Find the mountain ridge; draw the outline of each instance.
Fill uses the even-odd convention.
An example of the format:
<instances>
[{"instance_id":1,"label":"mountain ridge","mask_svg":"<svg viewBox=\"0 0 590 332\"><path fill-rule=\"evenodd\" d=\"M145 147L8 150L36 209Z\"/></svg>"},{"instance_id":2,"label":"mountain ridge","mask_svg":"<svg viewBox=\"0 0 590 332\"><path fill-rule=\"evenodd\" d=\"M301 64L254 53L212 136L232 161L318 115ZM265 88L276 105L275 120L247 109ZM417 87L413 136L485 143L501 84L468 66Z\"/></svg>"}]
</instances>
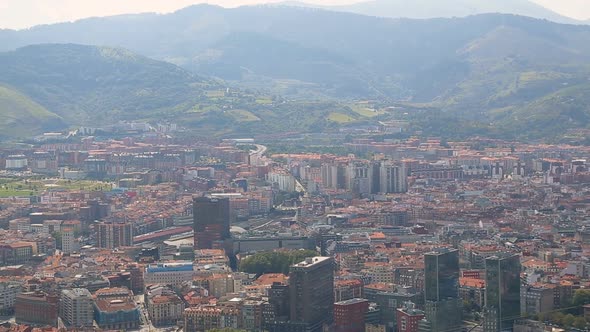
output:
<instances>
[{"instance_id":1,"label":"mountain ridge","mask_svg":"<svg viewBox=\"0 0 590 332\"><path fill-rule=\"evenodd\" d=\"M346 5L316 5L301 1L287 1L278 3L278 5L306 7L359 14L378 17L424 19L461 17L489 13L511 14L549 20L557 23L570 24L589 24L590 20L578 20L562 15L543 6L527 0L496 0L492 1L482 0L448 0L444 2L433 0L414 0L410 2L402 0L368 0Z\"/></svg>"},{"instance_id":2,"label":"mountain ridge","mask_svg":"<svg viewBox=\"0 0 590 332\"><path fill-rule=\"evenodd\" d=\"M565 84L586 89L584 83L590 75L590 26L566 25L521 16L501 14L484 14L459 18L442 18L425 20L380 18L322 10L276 6L255 6L230 9L205 5L189 7L173 14L94 19L38 28L22 32L0 33L0 47L9 48L22 44L41 42L64 42L122 47L151 58L172 62L190 71L229 80L229 85L262 90L268 94L285 96L294 100L315 98L346 101L358 99L375 99L389 103L400 102L419 105L425 104L473 121L498 122L509 118L521 108L542 114L548 110L538 103L548 103L552 100L542 98L561 90ZM186 80L179 75L180 91L190 91ZM190 104L202 96L202 90L185 102ZM20 87L26 95L36 96L35 91ZM153 107L147 113L162 112L173 104L159 110ZM174 94L169 91L164 100L173 100ZM257 114L248 117L243 114L248 119L262 118ZM137 109L126 116L138 115Z\"/></svg>"},{"instance_id":3,"label":"mountain ridge","mask_svg":"<svg viewBox=\"0 0 590 332\"><path fill-rule=\"evenodd\" d=\"M70 44L42 44L28 46L0 54L0 82L19 91L62 118L65 122L81 124L104 123L110 119L108 113L123 117L140 117L144 113L156 111L163 105L167 107L198 99L202 96L203 91L194 85L204 83L203 79L172 64L156 61L120 48L104 47Z\"/></svg>"}]
</instances>

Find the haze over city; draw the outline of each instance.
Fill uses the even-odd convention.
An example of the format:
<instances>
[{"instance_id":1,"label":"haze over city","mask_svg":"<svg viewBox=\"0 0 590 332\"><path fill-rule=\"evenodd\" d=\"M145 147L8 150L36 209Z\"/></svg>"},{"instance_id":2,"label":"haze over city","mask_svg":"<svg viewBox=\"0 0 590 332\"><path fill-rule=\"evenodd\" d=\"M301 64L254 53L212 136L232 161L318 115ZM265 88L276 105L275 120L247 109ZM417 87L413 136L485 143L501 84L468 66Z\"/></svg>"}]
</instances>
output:
<instances>
[{"instance_id":1,"label":"haze over city","mask_svg":"<svg viewBox=\"0 0 590 332\"><path fill-rule=\"evenodd\" d=\"M590 9L585 0L372 0L291 0L282 5L255 5L279 0L211 0L202 6L191 0L0 0L0 28L0 57L0 332L536 332L590 332Z\"/></svg>"},{"instance_id":2,"label":"haze over city","mask_svg":"<svg viewBox=\"0 0 590 332\"><path fill-rule=\"evenodd\" d=\"M151 12L168 13L194 4L205 3L229 7L281 2L285 0L210 0L206 1L192 0L101 0L86 0L82 1L70 0L1 0L0 5L0 28L11 29L21 29L43 24L72 21L84 18L117 15L122 14ZM590 7L587 0L534 0L532 1L565 16L581 20L590 19ZM310 0L302 2L319 5L346 5L361 2L357 0Z\"/></svg>"}]
</instances>

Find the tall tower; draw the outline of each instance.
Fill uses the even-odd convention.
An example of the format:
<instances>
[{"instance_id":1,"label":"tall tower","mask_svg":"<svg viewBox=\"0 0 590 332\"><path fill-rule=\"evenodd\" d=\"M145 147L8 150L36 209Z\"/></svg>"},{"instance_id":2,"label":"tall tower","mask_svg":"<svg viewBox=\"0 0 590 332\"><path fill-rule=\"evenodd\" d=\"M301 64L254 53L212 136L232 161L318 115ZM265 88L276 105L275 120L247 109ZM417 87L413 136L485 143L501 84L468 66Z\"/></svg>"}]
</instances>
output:
<instances>
[{"instance_id":1,"label":"tall tower","mask_svg":"<svg viewBox=\"0 0 590 332\"><path fill-rule=\"evenodd\" d=\"M72 289L63 290L60 303L60 316L69 327L77 328L84 327L92 327L94 318L94 300L90 292L84 288L76 288Z\"/></svg>"},{"instance_id":2,"label":"tall tower","mask_svg":"<svg viewBox=\"0 0 590 332\"><path fill-rule=\"evenodd\" d=\"M460 330L462 322L462 301L458 294L459 278L459 261L458 250L454 249L441 248L432 252L425 254L425 315L430 327L430 332L449 331Z\"/></svg>"},{"instance_id":3,"label":"tall tower","mask_svg":"<svg viewBox=\"0 0 590 332\"><path fill-rule=\"evenodd\" d=\"M289 275L290 305L290 323L302 326L300 331L317 332L322 331L323 324L329 324L333 321L334 301L333 287L334 279L334 263L332 257L313 257L292 266L291 266Z\"/></svg>"},{"instance_id":4,"label":"tall tower","mask_svg":"<svg viewBox=\"0 0 590 332\"><path fill-rule=\"evenodd\" d=\"M201 249L224 248L224 241L230 238L230 211L228 198L220 198L200 197L193 200L193 209L194 249Z\"/></svg>"},{"instance_id":5,"label":"tall tower","mask_svg":"<svg viewBox=\"0 0 590 332\"><path fill-rule=\"evenodd\" d=\"M450 298L458 298L459 272L459 263L458 250L442 248L432 252L425 254L425 301L438 301Z\"/></svg>"},{"instance_id":6,"label":"tall tower","mask_svg":"<svg viewBox=\"0 0 590 332\"><path fill-rule=\"evenodd\" d=\"M403 193L407 192L408 188L408 180L407 171L403 163L397 164L390 162L385 162L381 163L380 170L379 178L380 184L380 191L384 193Z\"/></svg>"},{"instance_id":7,"label":"tall tower","mask_svg":"<svg viewBox=\"0 0 590 332\"><path fill-rule=\"evenodd\" d=\"M101 222L95 225L95 231L97 246L101 248L107 248L112 249L125 246L133 246L133 224L128 223Z\"/></svg>"},{"instance_id":8,"label":"tall tower","mask_svg":"<svg viewBox=\"0 0 590 332\"><path fill-rule=\"evenodd\" d=\"M521 269L520 256L508 253L500 253L499 255L486 258L485 264L486 272L486 283L484 317L484 332L494 332L513 331L514 320L520 318L520 288L521 282L520 275Z\"/></svg>"},{"instance_id":9,"label":"tall tower","mask_svg":"<svg viewBox=\"0 0 590 332\"><path fill-rule=\"evenodd\" d=\"M62 252L66 254L70 254L78 249L76 245L75 233L73 228L63 228L61 234L61 240Z\"/></svg>"}]
</instances>

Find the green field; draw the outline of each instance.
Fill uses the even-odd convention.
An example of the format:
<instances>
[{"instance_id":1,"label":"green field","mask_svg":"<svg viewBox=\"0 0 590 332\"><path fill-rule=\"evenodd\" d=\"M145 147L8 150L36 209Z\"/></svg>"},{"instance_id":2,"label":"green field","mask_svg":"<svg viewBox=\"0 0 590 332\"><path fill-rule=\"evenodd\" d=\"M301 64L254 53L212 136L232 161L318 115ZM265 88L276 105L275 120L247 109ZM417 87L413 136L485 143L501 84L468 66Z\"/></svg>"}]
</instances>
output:
<instances>
[{"instance_id":1,"label":"green field","mask_svg":"<svg viewBox=\"0 0 590 332\"><path fill-rule=\"evenodd\" d=\"M0 189L0 198L15 197L25 197L33 195L37 194L33 191L26 191L12 190L8 190Z\"/></svg>"},{"instance_id":2,"label":"green field","mask_svg":"<svg viewBox=\"0 0 590 332\"><path fill-rule=\"evenodd\" d=\"M260 98L256 99L256 101L257 104L266 105L272 104L272 99L270 98Z\"/></svg>"},{"instance_id":3,"label":"green field","mask_svg":"<svg viewBox=\"0 0 590 332\"><path fill-rule=\"evenodd\" d=\"M0 178L0 197L24 197L32 195L37 195L47 190L84 190L91 191L112 190L112 183L96 181L84 180L45 179L25 179L19 180L11 178Z\"/></svg>"},{"instance_id":4,"label":"green field","mask_svg":"<svg viewBox=\"0 0 590 332\"><path fill-rule=\"evenodd\" d=\"M221 98L225 96L225 90L211 90L205 92L206 96L210 98Z\"/></svg>"},{"instance_id":5,"label":"green field","mask_svg":"<svg viewBox=\"0 0 590 332\"><path fill-rule=\"evenodd\" d=\"M227 112L234 118L234 119L240 122L245 122L260 121L260 118L255 115L251 112L244 110L236 109L238 110L232 110Z\"/></svg>"},{"instance_id":6,"label":"green field","mask_svg":"<svg viewBox=\"0 0 590 332\"><path fill-rule=\"evenodd\" d=\"M364 106L366 105L358 104L352 104L354 105L350 105L351 110L361 116L370 118L373 117L387 113L385 111L377 110Z\"/></svg>"},{"instance_id":7,"label":"green field","mask_svg":"<svg viewBox=\"0 0 590 332\"><path fill-rule=\"evenodd\" d=\"M328 115L328 120L334 122L341 124L343 123L347 123L355 121L356 120L352 117L346 114L335 112L333 112Z\"/></svg>"},{"instance_id":8,"label":"green field","mask_svg":"<svg viewBox=\"0 0 590 332\"><path fill-rule=\"evenodd\" d=\"M213 105L195 105L194 107L187 111L187 113L195 113L202 114L213 111L214 112L216 112L220 110L221 109L217 106Z\"/></svg>"},{"instance_id":9,"label":"green field","mask_svg":"<svg viewBox=\"0 0 590 332\"><path fill-rule=\"evenodd\" d=\"M29 136L33 133L38 132L47 124L54 123L59 123L60 118L32 100L27 96L17 91L0 85L0 114L2 114L2 121L0 121L0 136L20 136L22 135Z\"/></svg>"}]
</instances>

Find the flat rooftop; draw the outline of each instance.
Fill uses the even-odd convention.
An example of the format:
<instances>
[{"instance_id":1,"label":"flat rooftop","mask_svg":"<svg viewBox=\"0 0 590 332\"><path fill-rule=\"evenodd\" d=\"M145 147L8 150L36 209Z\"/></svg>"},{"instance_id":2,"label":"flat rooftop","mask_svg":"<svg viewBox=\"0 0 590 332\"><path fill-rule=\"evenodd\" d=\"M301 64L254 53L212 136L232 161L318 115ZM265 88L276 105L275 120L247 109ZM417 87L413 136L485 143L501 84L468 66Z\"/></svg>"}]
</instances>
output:
<instances>
[{"instance_id":1,"label":"flat rooftop","mask_svg":"<svg viewBox=\"0 0 590 332\"><path fill-rule=\"evenodd\" d=\"M351 305L359 303L368 302L368 300L360 298L354 298L352 299L346 300L334 303L334 305Z\"/></svg>"},{"instance_id":2,"label":"flat rooftop","mask_svg":"<svg viewBox=\"0 0 590 332\"><path fill-rule=\"evenodd\" d=\"M308 267L313 266L320 263L324 262L331 259L331 257L327 257L317 256L316 257L312 257L305 260L299 263L293 265L293 267Z\"/></svg>"}]
</instances>

